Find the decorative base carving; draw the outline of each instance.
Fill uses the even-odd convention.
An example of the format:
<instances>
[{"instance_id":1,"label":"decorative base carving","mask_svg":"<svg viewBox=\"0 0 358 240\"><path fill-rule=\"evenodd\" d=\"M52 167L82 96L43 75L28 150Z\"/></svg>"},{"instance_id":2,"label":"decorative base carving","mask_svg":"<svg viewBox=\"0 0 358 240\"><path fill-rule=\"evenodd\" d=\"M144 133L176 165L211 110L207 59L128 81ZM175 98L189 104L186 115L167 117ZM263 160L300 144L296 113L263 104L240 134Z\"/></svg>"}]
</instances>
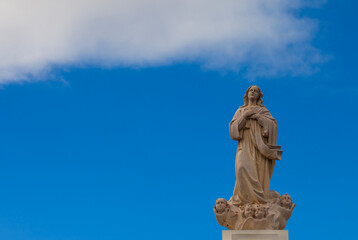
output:
<instances>
[{"instance_id":1,"label":"decorative base carving","mask_svg":"<svg viewBox=\"0 0 358 240\"><path fill-rule=\"evenodd\" d=\"M282 230L286 225L287 221L290 217L295 206L292 202L291 197L287 194L281 195L275 191L270 191L270 197L268 202L264 204L253 204L249 203L238 206L234 205L230 200L228 201L222 198L217 199L214 209L215 216L219 224L231 230L254 230L263 229Z\"/></svg>"}]
</instances>

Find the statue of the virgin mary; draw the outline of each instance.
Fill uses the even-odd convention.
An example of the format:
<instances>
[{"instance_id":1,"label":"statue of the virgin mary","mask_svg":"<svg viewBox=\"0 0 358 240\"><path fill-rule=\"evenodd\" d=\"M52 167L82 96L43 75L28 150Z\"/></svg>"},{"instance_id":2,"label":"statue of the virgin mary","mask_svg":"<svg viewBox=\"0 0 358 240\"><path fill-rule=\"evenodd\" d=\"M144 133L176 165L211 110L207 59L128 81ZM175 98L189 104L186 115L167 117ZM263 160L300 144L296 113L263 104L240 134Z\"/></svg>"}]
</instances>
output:
<instances>
[{"instance_id":1,"label":"statue of the virgin mary","mask_svg":"<svg viewBox=\"0 0 358 240\"><path fill-rule=\"evenodd\" d=\"M262 105L263 101L262 99L263 95L259 87L253 85L247 89L244 99L244 105L237 110L229 126L230 130L230 135L233 140L239 141L237 149L235 164L236 180L234 191L230 202L234 205L238 206L250 203L264 204L268 202L270 187L270 180L272 176L276 160L281 160L281 152L280 147L276 145L277 133L278 129L276 120L271 115L269 111Z\"/></svg>"},{"instance_id":2,"label":"statue of the virgin mary","mask_svg":"<svg viewBox=\"0 0 358 240\"><path fill-rule=\"evenodd\" d=\"M276 144L278 128L276 120L271 115L264 105L262 99L263 95L259 87L255 86L251 86L247 90L244 96L244 105L237 110L229 126L230 130L230 135L232 139L238 141L235 163L236 181L233 194L228 202L223 198L219 198L216 202L214 209L215 216L219 224L231 230L283 229L291 215L295 205L288 194L281 195L277 192L270 189L270 182L276 161L281 159L282 152Z\"/></svg>"}]
</instances>

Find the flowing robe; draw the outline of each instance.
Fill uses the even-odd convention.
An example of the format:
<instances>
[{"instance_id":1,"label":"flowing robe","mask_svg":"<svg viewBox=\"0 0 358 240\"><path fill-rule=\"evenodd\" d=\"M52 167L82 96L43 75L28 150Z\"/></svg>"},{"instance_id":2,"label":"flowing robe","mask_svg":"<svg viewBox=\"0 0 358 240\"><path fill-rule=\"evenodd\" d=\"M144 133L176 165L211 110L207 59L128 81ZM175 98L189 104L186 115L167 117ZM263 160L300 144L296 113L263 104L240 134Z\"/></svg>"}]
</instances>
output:
<instances>
[{"instance_id":1,"label":"flowing robe","mask_svg":"<svg viewBox=\"0 0 358 240\"><path fill-rule=\"evenodd\" d=\"M269 196L270 180L272 176L275 164L275 160L280 160L282 152L276 144L277 134L278 129L276 120L271 115L269 111L263 106L253 106L255 107L241 106L236 112L230 124L230 135L233 140L239 141L237 149L235 164L236 180L233 196L230 200L234 205L242 205L246 203L254 203L263 204L268 202ZM257 119L244 118L244 113L249 110L253 110Z\"/></svg>"}]
</instances>

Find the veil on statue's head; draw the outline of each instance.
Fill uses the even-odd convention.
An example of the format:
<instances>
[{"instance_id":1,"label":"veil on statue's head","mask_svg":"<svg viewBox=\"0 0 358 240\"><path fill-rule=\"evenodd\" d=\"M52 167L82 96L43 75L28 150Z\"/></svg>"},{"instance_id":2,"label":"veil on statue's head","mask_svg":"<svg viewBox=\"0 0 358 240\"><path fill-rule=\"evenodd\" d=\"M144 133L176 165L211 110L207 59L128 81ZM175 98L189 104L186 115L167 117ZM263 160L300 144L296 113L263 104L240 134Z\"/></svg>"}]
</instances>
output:
<instances>
[{"instance_id":1,"label":"veil on statue's head","mask_svg":"<svg viewBox=\"0 0 358 240\"><path fill-rule=\"evenodd\" d=\"M262 106L264 105L262 105L263 103L263 94L260 88L256 85L253 85L249 87L246 91L246 92L244 96L244 105L241 107L246 107L248 105L249 101L248 97L248 93L251 88L255 86L256 87L258 88L259 92L259 97L257 101L257 105Z\"/></svg>"}]
</instances>

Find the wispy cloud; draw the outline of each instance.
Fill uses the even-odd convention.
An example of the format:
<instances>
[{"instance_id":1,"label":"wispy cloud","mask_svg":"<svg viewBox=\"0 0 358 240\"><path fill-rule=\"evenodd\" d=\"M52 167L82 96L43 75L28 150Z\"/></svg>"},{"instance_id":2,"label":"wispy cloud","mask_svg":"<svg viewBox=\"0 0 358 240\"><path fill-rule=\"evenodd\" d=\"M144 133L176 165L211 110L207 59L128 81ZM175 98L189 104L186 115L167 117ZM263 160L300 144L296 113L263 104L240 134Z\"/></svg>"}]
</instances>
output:
<instances>
[{"instance_id":1,"label":"wispy cloud","mask_svg":"<svg viewBox=\"0 0 358 240\"><path fill-rule=\"evenodd\" d=\"M54 66L138 67L159 66L182 62L189 62L199 64L206 68L224 70L244 71L249 77L267 77L281 75L294 75L309 74L322 59L318 51L311 45L316 25L313 20L298 17L299 10L304 7L299 0L181 0L31 0L2 0L0 4L0 83L20 82L46 78Z\"/></svg>"}]
</instances>

